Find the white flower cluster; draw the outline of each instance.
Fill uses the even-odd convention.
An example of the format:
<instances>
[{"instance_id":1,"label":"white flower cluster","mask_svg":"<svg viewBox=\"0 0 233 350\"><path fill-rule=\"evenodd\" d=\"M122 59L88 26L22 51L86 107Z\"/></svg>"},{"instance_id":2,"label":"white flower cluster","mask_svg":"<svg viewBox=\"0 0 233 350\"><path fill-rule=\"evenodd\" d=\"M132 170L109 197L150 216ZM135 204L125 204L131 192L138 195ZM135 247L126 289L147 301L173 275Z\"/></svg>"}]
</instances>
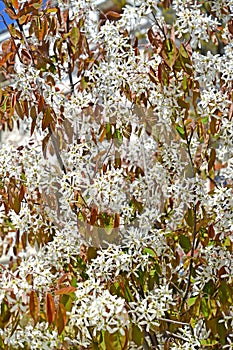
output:
<instances>
[{"instance_id":1,"label":"white flower cluster","mask_svg":"<svg viewBox=\"0 0 233 350\"><path fill-rule=\"evenodd\" d=\"M145 270L150 263L149 260L149 256L143 253L143 246L136 247L136 244L130 246L130 251L125 251L120 247L116 247L110 244L107 249L99 252L97 258L93 260L89 267L87 271L88 274L95 276L103 281L113 281L118 276L125 274L128 276L132 275L138 276L138 270L140 269Z\"/></svg>"},{"instance_id":2,"label":"white flower cluster","mask_svg":"<svg viewBox=\"0 0 233 350\"><path fill-rule=\"evenodd\" d=\"M216 216L216 229L218 229L218 232L221 232L226 234L232 232L233 228L232 218L233 206L232 190L230 187L224 186L219 186L215 191L214 195L210 198L209 203L209 209L212 209Z\"/></svg>"},{"instance_id":3,"label":"white flower cluster","mask_svg":"<svg viewBox=\"0 0 233 350\"><path fill-rule=\"evenodd\" d=\"M181 328L179 329L178 338L177 336L178 339L172 342L170 349L175 350L191 350L196 349L201 347L200 338L196 333L194 328L194 334L192 334L192 331L190 327L186 326L187 327Z\"/></svg>"},{"instance_id":4,"label":"white flower cluster","mask_svg":"<svg viewBox=\"0 0 233 350\"><path fill-rule=\"evenodd\" d=\"M219 18L225 23L232 17L233 3L233 1L231 0L217 0L211 2L211 11L215 12L218 18ZM224 11L221 10L224 8Z\"/></svg>"},{"instance_id":5,"label":"white flower cluster","mask_svg":"<svg viewBox=\"0 0 233 350\"><path fill-rule=\"evenodd\" d=\"M112 333L119 331L123 336L129 324L128 316L124 300L116 296L111 295L109 291L103 289L98 280L90 279L85 282L78 283L76 293L75 291L76 298L71 311L69 314L69 327L75 327L79 330L78 337L74 342L78 345L87 346L92 341L92 337L96 337L97 332L105 331Z\"/></svg>"},{"instance_id":6,"label":"white flower cluster","mask_svg":"<svg viewBox=\"0 0 233 350\"><path fill-rule=\"evenodd\" d=\"M154 288L153 291L149 292L143 298L139 295L135 295L137 301L129 303L130 307L130 311L129 312L132 317L132 322L138 326L141 330L145 328L147 332L153 331L154 329L160 325L160 319L164 316L166 311L169 310L170 306L174 304L174 302L171 290L169 290L167 286L162 285L158 288Z\"/></svg>"},{"instance_id":7,"label":"white flower cluster","mask_svg":"<svg viewBox=\"0 0 233 350\"><path fill-rule=\"evenodd\" d=\"M208 42L210 38L209 33L210 29L215 30L219 24L219 21L211 16L203 13L200 8L202 5L197 3L196 1L191 1L175 0L173 3L173 7L176 12L176 20L175 25L177 32L180 37L187 35L190 40L191 46L195 48L201 45L201 41L204 41Z\"/></svg>"},{"instance_id":8,"label":"white flower cluster","mask_svg":"<svg viewBox=\"0 0 233 350\"><path fill-rule=\"evenodd\" d=\"M226 278L231 284L233 280L233 271L232 266L233 260L231 255L229 251L225 250L220 247L209 246L204 249L200 249L200 254L205 261L205 264L200 265L196 270L196 276L194 279L194 293L199 293L203 288L210 280L215 282L221 278ZM224 273L222 274L220 273L220 269L224 267Z\"/></svg>"},{"instance_id":9,"label":"white flower cluster","mask_svg":"<svg viewBox=\"0 0 233 350\"><path fill-rule=\"evenodd\" d=\"M206 90L201 91L201 98L199 106L201 107L201 109L203 117L208 116L208 117L213 116L215 116L216 112L222 113L220 114L223 118L228 116L229 112L229 108L231 101L230 101L227 93L224 94L224 93L211 87Z\"/></svg>"},{"instance_id":10,"label":"white flower cluster","mask_svg":"<svg viewBox=\"0 0 233 350\"><path fill-rule=\"evenodd\" d=\"M34 326L29 324L25 328L17 327L15 331L11 334L11 329L4 330L0 329L0 335L4 337L4 343L5 345L14 349L24 349L30 347L31 350L42 350L40 349L48 350L55 349L60 349L60 343L58 338L58 334L55 330L51 331L47 322L42 322L37 324Z\"/></svg>"}]
</instances>

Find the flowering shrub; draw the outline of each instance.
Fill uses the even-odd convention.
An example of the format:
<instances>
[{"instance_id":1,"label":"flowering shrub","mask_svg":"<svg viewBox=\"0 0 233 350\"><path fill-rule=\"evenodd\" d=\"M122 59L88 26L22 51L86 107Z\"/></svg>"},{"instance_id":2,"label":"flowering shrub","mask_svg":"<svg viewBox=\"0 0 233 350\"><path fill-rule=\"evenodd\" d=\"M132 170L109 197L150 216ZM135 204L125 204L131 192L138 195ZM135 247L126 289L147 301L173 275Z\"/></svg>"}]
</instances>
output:
<instances>
[{"instance_id":1,"label":"flowering shrub","mask_svg":"<svg viewBox=\"0 0 233 350\"><path fill-rule=\"evenodd\" d=\"M14 23L8 25L9 38L1 44L0 69L2 76L9 80L9 85L0 89L0 117L2 130L14 130L24 126L26 137L18 144L4 144L0 150L0 217L1 255L9 258L8 263L0 265L0 348L5 350L32 349L115 349L233 349L233 257L233 202L232 198L233 148L232 100L233 36L232 1L202 1L182 0L113 2L113 8L107 9L93 0L48 2L45 6L42 0L4 0L5 10ZM1 20L6 24L3 13Z\"/></svg>"}]
</instances>

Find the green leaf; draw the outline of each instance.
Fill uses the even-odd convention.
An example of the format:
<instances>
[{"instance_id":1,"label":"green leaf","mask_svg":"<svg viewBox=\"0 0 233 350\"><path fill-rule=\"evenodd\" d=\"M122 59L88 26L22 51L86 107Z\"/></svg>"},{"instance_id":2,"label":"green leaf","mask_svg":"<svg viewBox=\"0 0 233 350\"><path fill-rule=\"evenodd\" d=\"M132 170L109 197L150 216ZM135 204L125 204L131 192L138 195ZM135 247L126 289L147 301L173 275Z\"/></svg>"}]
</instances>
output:
<instances>
[{"instance_id":1,"label":"green leaf","mask_svg":"<svg viewBox=\"0 0 233 350\"><path fill-rule=\"evenodd\" d=\"M188 87L189 82L186 75L184 75L182 81L182 83L183 91L188 93L189 91L189 85Z\"/></svg>"},{"instance_id":2,"label":"green leaf","mask_svg":"<svg viewBox=\"0 0 233 350\"><path fill-rule=\"evenodd\" d=\"M88 247L87 254L88 263L89 262L91 262L91 260L96 258L97 256L97 249L93 247Z\"/></svg>"},{"instance_id":3,"label":"green leaf","mask_svg":"<svg viewBox=\"0 0 233 350\"><path fill-rule=\"evenodd\" d=\"M40 2L38 3L32 3L34 4L30 5L36 9L42 8L41 7L41 3Z\"/></svg>"},{"instance_id":4,"label":"green leaf","mask_svg":"<svg viewBox=\"0 0 233 350\"><path fill-rule=\"evenodd\" d=\"M80 31L78 27L73 27L71 30L70 35L70 39L72 44L76 47L79 41L80 37Z\"/></svg>"},{"instance_id":5,"label":"green leaf","mask_svg":"<svg viewBox=\"0 0 233 350\"><path fill-rule=\"evenodd\" d=\"M188 53L186 49L183 44L180 45L179 56L179 60L182 66L182 67L187 74L191 75L193 71L192 68L192 63Z\"/></svg>"},{"instance_id":6,"label":"green leaf","mask_svg":"<svg viewBox=\"0 0 233 350\"><path fill-rule=\"evenodd\" d=\"M186 254L191 250L191 243L189 237L188 237L184 235L180 235L179 238L179 243L182 248Z\"/></svg>"},{"instance_id":7,"label":"green leaf","mask_svg":"<svg viewBox=\"0 0 233 350\"><path fill-rule=\"evenodd\" d=\"M197 296L197 300L195 302L192 307L192 314L196 316L199 316L200 312L201 302L201 297L199 296Z\"/></svg>"},{"instance_id":8,"label":"green leaf","mask_svg":"<svg viewBox=\"0 0 233 350\"><path fill-rule=\"evenodd\" d=\"M185 219L187 223L189 226L189 227L193 227L194 223L194 221L193 210L189 208L188 209L185 215Z\"/></svg>"},{"instance_id":9,"label":"green leaf","mask_svg":"<svg viewBox=\"0 0 233 350\"><path fill-rule=\"evenodd\" d=\"M169 38L164 41L163 47L161 51L161 55L167 65L171 68L172 68L174 64L177 57L177 55L178 51L173 40Z\"/></svg>"},{"instance_id":10,"label":"green leaf","mask_svg":"<svg viewBox=\"0 0 233 350\"><path fill-rule=\"evenodd\" d=\"M218 344L218 341L216 340L212 340L206 339L208 340L202 340L200 341L201 345L206 346L204 347L209 347L213 348L213 346Z\"/></svg>"},{"instance_id":11,"label":"green leaf","mask_svg":"<svg viewBox=\"0 0 233 350\"><path fill-rule=\"evenodd\" d=\"M122 298L122 293L119 282L114 282L116 283L111 284L110 289L110 293L114 295L121 296Z\"/></svg>"},{"instance_id":12,"label":"green leaf","mask_svg":"<svg viewBox=\"0 0 233 350\"><path fill-rule=\"evenodd\" d=\"M47 14L48 13L51 13L56 12L54 13L58 12L58 9L54 7L55 8L49 8L45 10Z\"/></svg>"},{"instance_id":13,"label":"green leaf","mask_svg":"<svg viewBox=\"0 0 233 350\"><path fill-rule=\"evenodd\" d=\"M233 303L233 288L230 287L225 280L222 280L219 288L218 293L220 299L223 304L225 304L227 302Z\"/></svg>"},{"instance_id":14,"label":"green leaf","mask_svg":"<svg viewBox=\"0 0 233 350\"><path fill-rule=\"evenodd\" d=\"M198 296L194 297L189 298L187 302L188 306L193 306L195 303L198 297Z\"/></svg>"},{"instance_id":15,"label":"green leaf","mask_svg":"<svg viewBox=\"0 0 233 350\"><path fill-rule=\"evenodd\" d=\"M155 271L157 270L151 270L148 277L148 283L147 281L148 287L149 290L153 290L155 283L158 285L159 285L159 276L157 272Z\"/></svg>"},{"instance_id":16,"label":"green leaf","mask_svg":"<svg viewBox=\"0 0 233 350\"><path fill-rule=\"evenodd\" d=\"M104 338L106 349L111 350L126 350L127 348L128 341L127 330L125 330L125 335L122 335L119 331L114 333L110 333L106 331L104 335Z\"/></svg>"},{"instance_id":17,"label":"green leaf","mask_svg":"<svg viewBox=\"0 0 233 350\"><path fill-rule=\"evenodd\" d=\"M209 295L213 295L213 294L215 291L215 285L213 281L214 280L209 280L211 281L208 281L205 285L203 289L203 292Z\"/></svg>"},{"instance_id":18,"label":"green leaf","mask_svg":"<svg viewBox=\"0 0 233 350\"><path fill-rule=\"evenodd\" d=\"M157 262L154 266L155 270L159 276L160 274L161 276L162 272L161 267Z\"/></svg>"},{"instance_id":19,"label":"green leaf","mask_svg":"<svg viewBox=\"0 0 233 350\"><path fill-rule=\"evenodd\" d=\"M143 254L147 254L152 257L155 258L157 258L157 255L153 249L148 247L145 247L143 250Z\"/></svg>"},{"instance_id":20,"label":"green leaf","mask_svg":"<svg viewBox=\"0 0 233 350\"><path fill-rule=\"evenodd\" d=\"M115 146L119 147L119 145L120 147L123 141L123 137L121 131L118 129L116 129L113 135L113 139Z\"/></svg>"},{"instance_id":21,"label":"green leaf","mask_svg":"<svg viewBox=\"0 0 233 350\"><path fill-rule=\"evenodd\" d=\"M53 64L52 63L49 67L49 71L54 74L56 73L56 66Z\"/></svg>"},{"instance_id":22,"label":"green leaf","mask_svg":"<svg viewBox=\"0 0 233 350\"><path fill-rule=\"evenodd\" d=\"M111 140L112 136L111 124L110 123L106 123L106 138L109 142Z\"/></svg>"},{"instance_id":23,"label":"green leaf","mask_svg":"<svg viewBox=\"0 0 233 350\"><path fill-rule=\"evenodd\" d=\"M177 125L176 124L176 129L179 134L181 137L181 138L185 140L185 131L181 126Z\"/></svg>"},{"instance_id":24,"label":"green leaf","mask_svg":"<svg viewBox=\"0 0 233 350\"><path fill-rule=\"evenodd\" d=\"M133 325L132 328L132 339L137 346L141 346L143 342L143 333L137 325Z\"/></svg>"},{"instance_id":25,"label":"green leaf","mask_svg":"<svg viewBox=\"0 0 233 350\"><path fill-rule=\"evenodd\" d=\"M229 330L228 328L228 331L225 327L224 323L220 322L222 323L218 322L217 327L217 331L220 338L220 340L221 344L225 344L225 339L227 334Z\"/></svg>"},{"instance_id":26,"label":"green leaf","mask_svg":"<svg viewBox=\"0 0 233 350\"><path fill-rule=\"evenodd\" d=\"M132 302L133 300L133 296L130 289L126 284L125 282L124 289L124 296L127 302Z\"/></svg>"},{"instance_id":27,"label":"green leaf","mask_svg":"<svg viewBox=\"0 0 233 350\"><path fill-rule=\"evenodd\" d=\"M209 120L209 117L207 116L203 118L202 117L201 121L203 124L207 125Z\"/></svg>"},{"instance_id":28,"label":"green leaf","mask_svg":"<svg viewBox=\"0 0 233 350\"><path fill-rule=\"evenodd\" d=\"M2 301L1 307L0 324L0 328L3 329L4 329L4 328L9 321L11 316L11 312L10 312L7 304L3 302Z\"/></svg>"},{"instance_id":29,"label":"green leaf","mask_svg":"<svg viewBox=\"0 0 233 350\"><path fill-rule=\"evenodd\" d=\"M208 319L209 317L211 309L210 311L210 309L207 301L206 298L202 298L201 301L201 311L204 317Z\"/></svg>"}]
</instances>

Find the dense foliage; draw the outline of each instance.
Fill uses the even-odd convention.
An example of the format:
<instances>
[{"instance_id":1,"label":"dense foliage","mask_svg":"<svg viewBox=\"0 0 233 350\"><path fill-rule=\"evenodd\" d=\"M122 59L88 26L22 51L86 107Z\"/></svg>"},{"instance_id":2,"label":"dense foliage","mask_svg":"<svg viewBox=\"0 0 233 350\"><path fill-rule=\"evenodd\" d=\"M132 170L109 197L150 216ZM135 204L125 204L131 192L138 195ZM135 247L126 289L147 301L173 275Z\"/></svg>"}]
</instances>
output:
<instances>
[{"instance_id":1,"label":"dense foliage","mask_svg":"<svg viewBox=\"0 0 233 350\"><path fill-rule=\"evenodd\" d=\"M109 10L91 0L61 0L44 5L41 0L3 0L12 23L8 26L9 38L1 44L0 72L10 83L0 89L0 121L2 130L25 129L25 136L20 144L4 144L0 150L0 227L2 255L10 256L9 264L0 266L0 348L6 350L31 349L103 349L233 349L233 189L233 106L232 83L233 61L233 0L173 0L157 1L150 0L116 1Z\"/></svg>"}]
</instances>

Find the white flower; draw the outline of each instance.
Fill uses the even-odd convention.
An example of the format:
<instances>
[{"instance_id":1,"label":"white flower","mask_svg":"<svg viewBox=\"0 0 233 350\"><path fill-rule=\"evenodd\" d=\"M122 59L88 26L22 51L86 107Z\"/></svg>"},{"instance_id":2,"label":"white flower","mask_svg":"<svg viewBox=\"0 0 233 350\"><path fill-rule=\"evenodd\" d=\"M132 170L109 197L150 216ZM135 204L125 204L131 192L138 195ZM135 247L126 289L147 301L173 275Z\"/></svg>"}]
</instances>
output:
<instances>
[{"instance_id":1,"label":"white flower","mask_svg":"<svg viewBox=\"0 0 233 350\"><path fill-rule=\"evenodd\" d=\"M162 285L158 288L156 288L149 292L143 297L136 295L136 302L129 302L130 308L129 314L131 315L133 323L134 323L142 329L145 327L146 331L148 332L156 327L160 326L160 319L164 316L166 312L174 302L171 290L169 290L167 286Z\"/></svg>"}]
</instances>

